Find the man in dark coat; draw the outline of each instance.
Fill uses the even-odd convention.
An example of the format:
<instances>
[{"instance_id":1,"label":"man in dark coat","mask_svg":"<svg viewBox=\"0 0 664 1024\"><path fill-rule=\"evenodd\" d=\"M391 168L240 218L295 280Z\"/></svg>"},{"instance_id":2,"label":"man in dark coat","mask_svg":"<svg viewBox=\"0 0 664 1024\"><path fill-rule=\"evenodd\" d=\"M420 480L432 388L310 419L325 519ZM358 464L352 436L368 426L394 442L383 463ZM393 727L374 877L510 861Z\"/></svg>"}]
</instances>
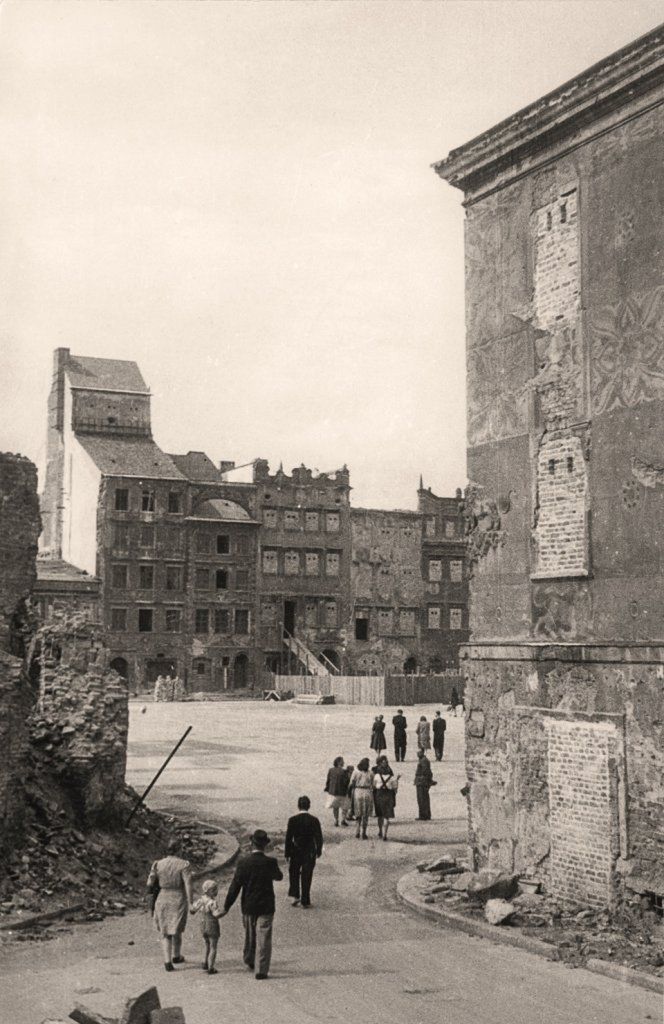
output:
<instances>
[{"instance_id":1,"label":"man in dark coat","mask_svg":"<svg viewBox=\"0 0 664 1024\"><path fill-rule=\"evenodd\" d=\"M394 727L394 739L395 761L405 761L407 742L407 720L403 714L403 710L399 709L393 718L392 723Z\"/></svg>"},{"instance_id":2,"label":"man in dark coat","mask_svg":"<svg viewBox=\"0 0 664 1024\"><path fill-rule=\"evenodd\" d=\"M252 970L257 967L255 976L257 980L267 979L271 960L272 944L272 930L275 902L273 882L284 879L276 858L268 857L264 852L270 841L265 831L258 829L251 836L252 849L249 855L241 859L237 866L225 899L222 916L228 912L240 893L242 916L245 929L244 962Z\"/></svg>"},{"instance_id":3,"label":"man in dark coat","mask_svg":"<svg viewBox=\"0 0 664 1024\"><path fill-rule=\"evenodd\" d=\"M441 711L436 711L433 721L433 744L436 760L441 761L443 757L445 739L446 721L441 715Z\"/></svg>"},{"instance_id":4,"label":"man in dark coat","mask_svg":"<svg viewBox=\"0 0 664 1024\"><path fill-rule=\"evenodd\" d=\"M307 796L301 796L298 800L299 813L288 819L285 844L285 856L289 863L289 896L293 898L293 906L301 905L305 909L310 906L310 888L316 860L322 853L323 841L321 826L318 818L309 813L310 801Z\"/></svg>"},{"instance_id":5,"label":"man in dark coat","mask_svg":"<svg viewBox=\"0 0 664 1024\"><path fill-rule=\"evenodd\" d=\"M416 788L416 792L418 807L418 820L431 820L431 810L429 792L430 787L436 784L433 777L429 761L425 753L421 748L418 752L418 761L415 774L414 783Z\"/></svg>"}]
</instances>

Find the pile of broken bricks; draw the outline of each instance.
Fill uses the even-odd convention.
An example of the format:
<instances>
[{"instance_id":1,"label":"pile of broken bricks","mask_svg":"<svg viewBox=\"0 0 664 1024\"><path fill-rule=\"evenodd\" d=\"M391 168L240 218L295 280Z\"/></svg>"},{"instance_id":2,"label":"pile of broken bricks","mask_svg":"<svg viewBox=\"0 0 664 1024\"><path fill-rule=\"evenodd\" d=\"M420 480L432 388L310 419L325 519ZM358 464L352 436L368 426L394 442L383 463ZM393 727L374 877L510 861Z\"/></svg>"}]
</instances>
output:
<instances>
[{"instance_id":1,"label":"pile of broken bricks","mask_svg":"<svg viewBox=\"0 0 664 1024\"><path fill-rule=\"evenodd\" d=\"M127 999L119 1017L110 1018L99 1014L82 1005L78 1004L69 1015L69 1020L74 1020L78 1024L186 1024L184 1013L181 1007L161 1007L157 987L152 987L136 997ZM67 1021L47 1019L42 1024L67 1024Z\"/></svg>"}]
</instances>

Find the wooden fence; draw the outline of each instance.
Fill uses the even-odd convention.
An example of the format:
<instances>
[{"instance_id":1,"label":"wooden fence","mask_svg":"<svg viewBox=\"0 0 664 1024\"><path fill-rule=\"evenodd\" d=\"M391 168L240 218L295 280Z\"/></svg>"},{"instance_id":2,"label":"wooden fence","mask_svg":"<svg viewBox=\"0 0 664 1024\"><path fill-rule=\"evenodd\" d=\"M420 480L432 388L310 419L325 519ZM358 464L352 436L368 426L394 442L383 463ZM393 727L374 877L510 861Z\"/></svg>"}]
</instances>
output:
<instances>
[{"instance_id":1,"label":"wooden fence","mask_svg":"<svg viewBox=\"0 0 664 1024\"><path fill-rule=\"evenodd\" d=\"M432 703L449 704L452 689L456 688L459 698L463 697L464 682L461 675L446 673L442 675L360 676L336 676L274 675L265 680L265 688L275 690L280 693L290 692L297 696L303 694L333 695L336 703L378 706L411 706L415 704Z\"/></svg>"}]
</instances>

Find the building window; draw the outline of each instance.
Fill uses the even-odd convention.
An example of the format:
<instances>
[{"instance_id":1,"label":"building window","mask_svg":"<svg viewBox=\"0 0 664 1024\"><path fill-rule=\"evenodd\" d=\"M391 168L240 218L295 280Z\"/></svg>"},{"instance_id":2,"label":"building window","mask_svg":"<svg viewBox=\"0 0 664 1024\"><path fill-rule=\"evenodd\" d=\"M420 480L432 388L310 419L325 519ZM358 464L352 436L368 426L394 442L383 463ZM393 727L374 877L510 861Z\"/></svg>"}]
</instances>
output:
<instances>
[{"instance_id":1,"label":"building window","mask_svg":"<svg viewBox=\"0 0 664 1024\"><path fill-rule=\"evenodd\" d=\"M428 537L434 537L436 534L436 518L433 516L428 516L425 521L425 535Z\"/></svg>"},{"instance_id":2,"label":"building window","mask_svg":"<svg viewBox=\"0 0 664 1024\"><path fill-rule=\"evenodd\" d=\"M399 631L402 636L413 636L416 630L415 615L415 611L412 609L402 609L399 614Z\"/></svg>"},{"instance_id":3,"label":"building window","mask_svg":"<svg viewBox=\"0 0 664 1024\"><path fill-rule=\"evenodd\" d=\"M450 608L450 630L460 630L462 627L462 608Z\"/></svg>"},{"instance_id":4,"label":"building window","mask_svg":"<svg viewBox=\"0 0 664 1024\"><path fill-rule=\"evenodd\" d=\"M181 511L180 500L181 495L177 492L169 492L168 499L168 513L178 513Z\"/></svg>"},{"instance_id":5,"label":"building window","mask_svg":"<svg viewBox=\"0 0 664 1024\"><path fill-rule=\"evenodd\" d=\"M340 556L339 552L326 552L326 564L325 571L327 576L338 576L340 569Z\"/></svg>"},{"instance_id":6,"label":"building window","mask_svg":"<svg viewBox=\"0 0 664 1024\"><path fill-rule=\"evenodd\" d=\"M204 660L198 660L195 664L196 675L205 675L207 671L207 662Z\"/></svg>"},{"instance_id":7,"label":"building window","mask_svg":"<svg viewBox=\"0 0 664 1024\"><path fill-rule=\"evenodd\" d=\"M139 590L152 590L154 586L154 565L139 565Z\"/></svg>"},{"instance_id":8,"label":"building window","mask_svg":"<svg viewBox=\"0 0 664 1024\"><path fill-rule=\"evenodd\" d=\"M216 548L217 554L228 554L230 551L230 539L228 535L217 535L216 542Z\"/></svg>"},{"instance_id":9,"label":"building window","mask_svg":"<svg viewBox=\"0 0 664 1024\"><path fill-rule=\"evenodd\" d=\"M300 530L300 515L299 511L293 510L284 510L284 528L287 530Z\"/></svg>"},{"instance_id":10,"label":"building window","mask_svg":"<svg viewBox=\"0 0 664 1024\"><path fill-rule=\"evenodd\" d=\"M195 568L194 585L196 591L208 590L210 585L210 576L208 568Z\"/></svg>"},{"instance_id":11,"label":"building window","mask_svg":"<svg viewBox=\"0 0 664 1024\"><path fill-rule=\"evenodd\" d=\"M138 610L138 632L153 632L153 610L142 608Z\"/></svg>"},{"instance_id":12,"label":"building window","mask_svg":"<svg viewBox=\"0 0 664 1024\"><path fill-rule=\"evenodd\" d=\"M237 535L235 542L235 550L237 555L247 555L250 551L250 537L245 533Z\"/></svg>"},{"instance_id":13,"label":"building window","mask_svg":"<svg viewBox=\"0 0 664 1024\"><path fill-rule=\"evenodd\" d=\"M461 582L463 578L463 564L462 560L450 560L450 578L452 582Z\"/></svg>"},{"instance_id":14,"label":"building window","mask_svg":"<svg viewBox=\"0 0 664 1024\"><path fill-rule=\"evenodd\" d=\"M195 539L195 543L196 553L201 554L206 554L210 552L211 544L211 539L209 533L202 531L197 531Z\"/></svg>"},{"instance_id":15,"label":"building window","mask_svg":"<svg viewBox=\"0 0 664 1024\"><path fill-rule=\"evenodd\" d=\"M166 609L165 614L165 632L178 633L181 631L181 609Z\"/></svg>"},{"instance_id":16,"label":"building window","mask_svg":"<svg viewBox=\"0 0 664 1024\"><path fill-rule=\"evenodd\" d=\"M305 602L305 626L309 628L316 628L318 624L318 602L312 599Z\"/></svg>"},{"instance_id":17,"label":"building window","mask_svg":"<svg viewBox=\"0 0 664 1024\"><path fill-rule=\"evenodd\" d=\"M334 600L327 600L325 603L325 625L329 628L336 628L338 623L337 608L337 602Z\"/></svg>"},{"instance_id":18,"label":"building window","mask_svg":"<svg viewBox=\"0 0 664 1024\"><path fill-rule=\"evenodd\" d=\"M340 515L336 512L328 512L326 515L326 528L327 532L339 532L340 526Z\"/></svg>"},{"instance_id":19,"label":"building window","mask_svg":"<svg viewBox=\"0 0 664 1024\"><path fill-rule=\"evenodd\" d=\"M442 561L439 559L430 559L428 567L428 577L429 581L442 581Z\"/></svg>"},{"instance_id":20,"label":"building window","mask_svg":"<svg viewBox=\"0 0 664 1024\"><path fill-rule=\"evenodd\" d=\"M393 631L393 613L392 609L378 609L378 629L379 635L390 635Z\"/></svg>"},{"instance_id":21,"label":"building window","mask_svg":"<svg viewBox=\"0 0 664 1024\"><path fill-rule=\"evenodd\" d=\"M276 550L264 550L262 553L262 568L264 574L277 574L278 570L278 559Z\"/></svg>"},{"instance_id":22,"label":"building window","mask_svg":"<svg viewBox=\"0 0 664 1024\"><path fill-rule=\"evenodd\" d=\"M445 521L445 538L454 538L456 535L456 524L454 520L449 520L449 519Z\"/></svg>"},{"instance_id":23,"label":"building window","mask_svg":"<svg viewBox=\"0 0 664 1024\"><path fill-rule=\"evenodd\" d=\"M139 543L141 548L148 549L154 548L155 540L155 530L153 525L149 524L142 524L140 528Z\"/></svg>"},{"instance_id":24,"label":"building window","mask_svg":"<svg viewBox=\"0 0 664 1024\"><path fill-rule=\"evenodd\" d=\"M161 527L163 539L164 550L170 554L181 552L183 547L184 533L182 526L170 524L166 524Z\"/></svg>"},{"instance_id":25,"label":"building window","mask_svg":"<svg viewBox=\"0 0 664 1024\"><path fill-rule=\"evenodd\" d=\"M127 488L116 488L115 493L115 511L127 511L129 507L129 492Z\"/></svg>"},{"instance_id":26,"label":"building window","mask_svg":"<svg viewBox=\"0 0 664 1024\"><path fill-rule=\"evenodd\" d=\"M355 620L355 639L358 640L364 641L368 640L369 630L369 620L367 616L358 616Z\"/></svg>"},{"instance_id":27,"label":"building window","mask_svg":"<svg viewBox=\"0 0 664 1024\"><path fill-rule=\"evenodd\" d=\"M249 587L249 575L248 570L242 569L238 569L235 574L236 590L241 591L247 590Z\"/></svg>"},{"instance_id":28,"label":"building window","mask_svg":"<svg viewBox=\"0 0 664 1024\"><path fill-rule=\"evenodd\" d=\"M207 634L209 631L209 609L195 609L195 633L200 634Z\"/></svg>"},{"instance_id":29,"label":"building window","mask_svg":"<svg viewBox=\"0 0 664 1024\"><path fill-rule=\"evenodd\" d=\"M275 603L271 601L262 602L261 609L261 620L262 624L268 626L275 625L277 620L277 607Z\"/></svg>"},{"instance_id":30,"label":"building window","mask_svg":"<svg viewBox=\"0 0 664 1024\"><path fill-rule=\"evenodd\" d=\"M230 631L230 613L228 609L215 609L214 616L214 631L218 634L228 634Z\"/></svg>"},{"instance_id":31,"label":"building window","mask_svg":"<svg viewBox=\"0 0 664 1024\"><path fill-rule=\"evenodd\" d=\"M319 576L319 554L315 552L306 552L305 557L305 573L309 576Z\"/></svg>"},{"instance_id":32,"label":"building window","mask_svg":"<svg viewBox=\"0 0 664 1024\"><path fill-rule=\"evenodd\" d=\"M295 551L286 551L284 555L284 569L286 575L298 575L300 570L300 561L299 552Z\"/></svg>"},{"instance_id":33,"label":"building window","mask_svg":"<svg viewBox=\"0 0 664 1024\"><path fill-rule=\"evenodd\" d=\"M235 613L234 632L238 635L247 635L249 632L249 611L245 609L236 609Z\"/></svg>"},{"instance_id":34,"label":"building window","mask_svg":"<svg viewBox=\"0 0 664 1024\"><path fill-rule=\"evenodd\" d=\"M441 607L431 606L427 610L427 623L428 629L440 629L441 625Z\"/></svg>"},{"instance_id":35,"label":"building window","mask_svg":"<svg viewBox=\"0 0 664 1024\"><path fill-rule=\"evenodd\" d=\"M111 630L115 632L125 632L127 629L127 608L111 608Z\"/></svg>"},{"instance_id":36,"label":"building window","mask_svg":"<svg viewBox=\"0 0 664 1024\"><path fill-rule=\"evenodd\" d=\"M305 514L305 530L311 532L317 532L319 529L319 514L315 511L307 511Z\"/></svg>"},{"instance_id":37,"label":"building window","mask_svg":"<svg viewBox=\"0 0 664 1024\"><path fill-rule=\"evenodd\" d=\"M180 591L182 588L182 569L180 566L172 565L166 565L165 584L165 589L171 591Z\"/></svg>"},{"instance_id":38,"label":"building window","mask_svg":"<svg viewBox=\"0 0 664 1024\"><path fill-rule=\"evenodd\" d=\"M265 527L273 529L277 528L277 511L274 509L263 509L263 522Z\"/></svg>"},{"instance_id":39,"label":"building window","mask_svg":"<svg viewBox=\"0 0 664 1024\"><path fill-rule=\"evenodd\" d=\"M216 590L224 590L228 589L228 579L229 575L227 570L222 569L218 569L215 574L216 584Z\"/></svg>"},{"instance_id":40,"label":"building window","mask_svg":"<svg viewBox=\"0 0 664 1024\"><path fill-rule=\"evenodd\" d=\"M116 551L128 551L129 545L129 524L125 523L115 523L113 526L113 549Z\"/></svg>"},{"instance_id":41,"label":"building window","mask_svg":"<svg viewBox=\"0 0 664 1024\"><path fill-rule=\"evenodd\" d=\"M144 512L155 512L155 494L154 490L142 490L141 509Z\"/></svg>"},{"instance_id":42,"label":"building window","mask_svg":"<svg viewBox=\"0 0 664 1024\"><path fill-rule=\"evenodd\" d=\"M128 565L112 565L112 587L115 589L126 589L128 580Z\"/></svg>"}]
</instances>

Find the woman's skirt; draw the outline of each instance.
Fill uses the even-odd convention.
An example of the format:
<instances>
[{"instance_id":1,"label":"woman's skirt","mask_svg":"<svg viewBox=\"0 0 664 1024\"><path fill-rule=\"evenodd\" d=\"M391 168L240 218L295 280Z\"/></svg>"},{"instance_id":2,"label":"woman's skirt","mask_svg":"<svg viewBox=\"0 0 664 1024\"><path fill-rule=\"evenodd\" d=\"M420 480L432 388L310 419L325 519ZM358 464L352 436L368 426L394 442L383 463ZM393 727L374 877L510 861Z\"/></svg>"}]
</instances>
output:
<instances>
[{"instance_id":1,"label":"woman's skirt","mask_svg":"<svg viewBox=\"0 0 664 1024\"><path fill-rule=\"evenodd\" d=\"M187 899L184 891L161 889L156 899L154 911L154 920L157 930L164 936L171 936L180 934L184 931L187 920Z\"/></svg>"},{"instance_id":2,"label":"woman's skirt","mask_svg":"<svg viewBox=\"0 0 664 1024\"><path fill-rule=\"evenodd\" d=\"M374 804L372 791L370 789L356 788L354 794L354 812L357 818L360 818L372 816L374 811Z\"/></svg>"},{"instance_id":3,"label":"woman's skirt","mask_svg":"<svg viewBox=\"0 0 664 1024\"><path fill-rule=\"evenodd\" d=\"M395 800L395 794L393 790L383 789L378 789L374 791L375 812L377 817L382 818L394 818Z\"/></svg>"},{"instance_id":4,"label":"woman's skirt","mask_svg":"<svg viewBox=\"0 0 664 1024\"><path fill-rule=\"evenodd\" d=\"M340 809L345 812L350 809L350 798L346 795L328 795L326 802L326 807L333 810Z\"/></svg>"}]
</instances>

